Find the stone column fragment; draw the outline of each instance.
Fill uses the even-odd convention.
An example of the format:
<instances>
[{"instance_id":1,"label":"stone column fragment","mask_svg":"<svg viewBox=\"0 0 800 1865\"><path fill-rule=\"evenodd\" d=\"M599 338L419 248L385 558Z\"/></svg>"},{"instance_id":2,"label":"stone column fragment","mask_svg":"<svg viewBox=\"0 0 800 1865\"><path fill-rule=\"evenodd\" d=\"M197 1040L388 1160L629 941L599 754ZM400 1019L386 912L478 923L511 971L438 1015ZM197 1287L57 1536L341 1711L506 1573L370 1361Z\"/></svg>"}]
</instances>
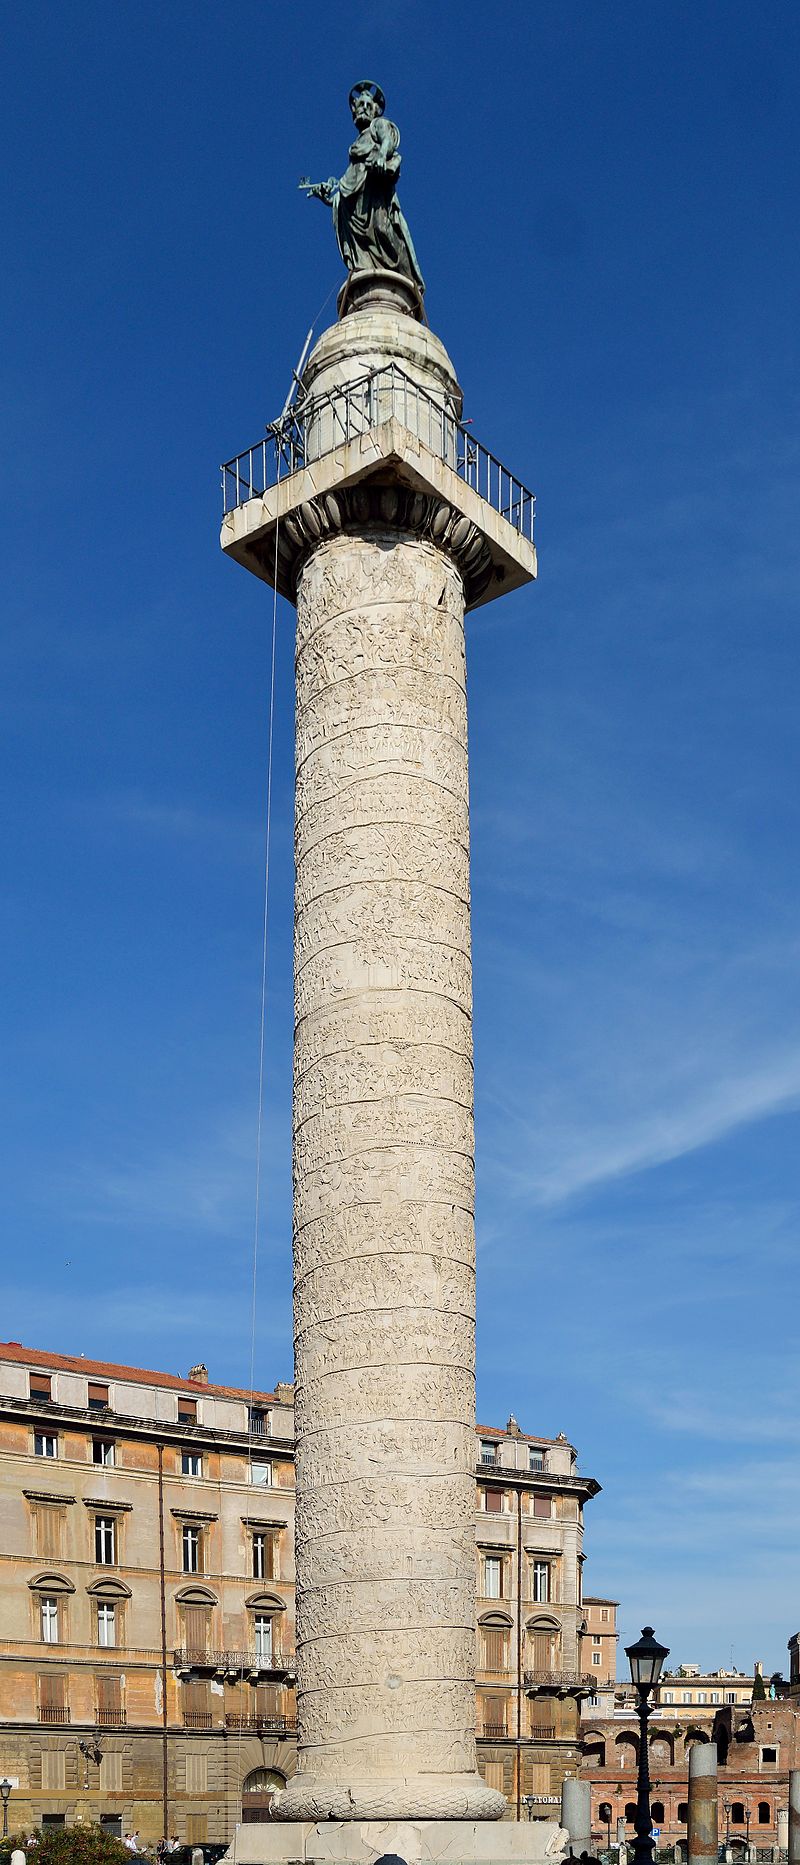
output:
<instances>
[{"instance_id":1,"label":"stone column fragment","mask_svg":"<svg viewBox=\"0 0 800 1865\"><path fill-rule=\"evenodd\" d=\"M717 1751L714 1742L693 1744L689 1752L688 1777L688 1865L716 1865L718 1849Z\"/></svg>"}]
</instances>

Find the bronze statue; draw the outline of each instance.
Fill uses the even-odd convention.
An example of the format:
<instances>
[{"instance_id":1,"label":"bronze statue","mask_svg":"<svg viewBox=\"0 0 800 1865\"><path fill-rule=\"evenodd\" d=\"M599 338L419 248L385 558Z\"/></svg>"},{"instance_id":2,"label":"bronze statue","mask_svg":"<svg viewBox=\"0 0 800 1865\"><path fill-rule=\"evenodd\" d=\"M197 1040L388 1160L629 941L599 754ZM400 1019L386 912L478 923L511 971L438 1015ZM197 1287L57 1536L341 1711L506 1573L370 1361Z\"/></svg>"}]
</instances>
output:
<instances>
[{"instance_id":1,"label":"bronze statue","mask_svg":"<svg viewBox=\"0 0 800 1865\"><path fill-rule=\"evenodd\" d=\"M312 185L305 177L299 184L310 196L331 205L339 250L348 271L393 271L411 279L423 293L424 285L408 226L394 190L401 165L399 128L384 115L385 97L380 87L370 81L360 81L351 90L349 100L357 135L349 150L349 166L343 176Z\"/></svg>"}]
</instances>

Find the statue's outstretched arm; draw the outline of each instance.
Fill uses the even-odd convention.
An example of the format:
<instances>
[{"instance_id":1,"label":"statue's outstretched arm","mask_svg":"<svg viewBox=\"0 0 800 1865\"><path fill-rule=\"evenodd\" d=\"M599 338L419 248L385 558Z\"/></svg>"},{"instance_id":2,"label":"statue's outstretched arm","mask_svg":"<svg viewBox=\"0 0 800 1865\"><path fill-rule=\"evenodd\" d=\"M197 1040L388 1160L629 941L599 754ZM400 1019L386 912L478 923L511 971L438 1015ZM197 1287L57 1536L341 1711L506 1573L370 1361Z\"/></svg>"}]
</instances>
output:
<instances>
[{"instance_id":1,"label":"statue's outstretched arm","mask_svg":"<svg viewBox=\"0 0 800 1865\"><path fill-rule=\"evenodd\" d=\"M339 189L338 177L331 177L326 181L314 184L308 178L302 177L298 185L300 189L306 192L309 198L317 198L321 200L327 205L332 205Z\"/></svg>"}]
</instances>

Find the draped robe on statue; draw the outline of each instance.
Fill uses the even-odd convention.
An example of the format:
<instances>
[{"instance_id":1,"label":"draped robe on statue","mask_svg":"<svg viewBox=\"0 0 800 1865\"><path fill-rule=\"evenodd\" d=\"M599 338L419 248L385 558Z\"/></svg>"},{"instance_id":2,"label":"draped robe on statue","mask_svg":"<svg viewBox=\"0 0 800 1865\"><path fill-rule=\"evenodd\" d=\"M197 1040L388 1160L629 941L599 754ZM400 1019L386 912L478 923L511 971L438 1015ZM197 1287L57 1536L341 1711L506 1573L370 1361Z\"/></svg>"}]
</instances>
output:
<instances>
[{"instance_id":1,"label":"draped robe on statue","mask_svg":"<svg viewBox=\"0 0 800 1865\"><path fill-rule=\"evenodd\" d=\"M385 117L376 117L359 135L349 149L350 165L339 182L333 202L334 223L340 252L349 271L381 269L398 272L411 279L424 291L424 286L409 230L395 193L396 180L400 169L399 132L395 124Z\"/></svg>"}]
</instances>

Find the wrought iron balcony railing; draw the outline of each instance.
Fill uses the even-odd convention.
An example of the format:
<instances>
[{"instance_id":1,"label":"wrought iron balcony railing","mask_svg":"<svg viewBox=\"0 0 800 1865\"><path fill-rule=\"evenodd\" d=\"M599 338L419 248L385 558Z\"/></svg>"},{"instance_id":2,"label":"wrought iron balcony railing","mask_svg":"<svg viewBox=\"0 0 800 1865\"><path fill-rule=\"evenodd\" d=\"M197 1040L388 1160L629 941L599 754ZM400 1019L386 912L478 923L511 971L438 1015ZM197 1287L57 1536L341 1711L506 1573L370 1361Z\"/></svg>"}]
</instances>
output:
<instances>
[{"instance_id":1,"label":"wrought iron balcony railing","mask_svg":"<svg viewBox=\"0 0 800 1865\"><path fill-rule=\"evenodd\" d=\"M481 1733L484 1740L493 1740L506 1739L508 1732L505 1722L486 1722L483 1726Z\"/></svg>"},{"instance_id":2,"label":"wrought iron balcony railing","mask_svg":"<svg viewBox=\"0 0 800 1865\"><path fill-rule=\"evenodd\" d=\"M183 1728L199 1731L206 1731L212 1729L212 1715L210 1711L183 1711Z\"/></svg>"},{"instance_id":3,"label":"wrought iron balcony railing","mask_svg":"<svg viewBox=\"0 0 800 1865\"><path fill-rule=\"evenodd\" d=\"M196 1648L175 1648L173 1655L173 1666L175 1670L198 1670L217 1671L232 1675L247 1675L253 1673L281 1673L292 1671L295 1663L294 1654L284 1652L276 1648L269 1653L257 1650L224 1650Z\"/></svg>"},{"instance_id":4,"label":"wrought iron balcony railing","mask_svg":"<svg viewBox=\"0 0 800 1865\"><path fill-rule=\"evenodd\" d=\"M97 1708L95 1718L97 1727L120 1727L126 1725L126 1711L122 1708Z\"/></svg>"},{"instance_id":5,"label":"wrought iron balcony railing","mask_svg":"<svg viewBox=\"0 0 800 1865\"><path fill-rule=\"evenodd\" d=\"M393 362L319 397L309 396L267 429L264 438L221 466L224 515L266 493L271 487L327 454L374 429L392 417L409 430L522 535L533 544L535 498L533 494L481 444L448 404L437 401Z\"/></svg>"},{"instance_id":6,"label":"wrought iron balcony railing","mask_svg":"<svg viewBox=\"0 0 800 1865\"><path fill-rule=\"evenodd\" d=\"M291 1735L296 1733L297 1725L297 1717L276 1715L241 1715L226 1712L225 1725L227 1729L244 1732L278 1735Z\"/></svg>"},{"instance_id":7,"label":"wrought iron balcony railing","mask_svg":"<svg viewBox=\"0 0 800 1865\"><path fill-rule=\"evenodd\" d=\"M525 1669L524 1674L525 1687L578 1688L583 1689L596 1687L597 1678L590 1675L567 1669Z\"/></svg>"},{"instance_id":8,"label":"wrought iron balcony railing","mask_svg":"<svg viewBox=\"0 0 800 1865\"><path fill-rule=\"evenodd\" d=\"M41 1724L65 1724L70 1722L70 1708L64 1705L41 1704L39 1708L38 1719Z\"/></svg>"}]
</instances>

